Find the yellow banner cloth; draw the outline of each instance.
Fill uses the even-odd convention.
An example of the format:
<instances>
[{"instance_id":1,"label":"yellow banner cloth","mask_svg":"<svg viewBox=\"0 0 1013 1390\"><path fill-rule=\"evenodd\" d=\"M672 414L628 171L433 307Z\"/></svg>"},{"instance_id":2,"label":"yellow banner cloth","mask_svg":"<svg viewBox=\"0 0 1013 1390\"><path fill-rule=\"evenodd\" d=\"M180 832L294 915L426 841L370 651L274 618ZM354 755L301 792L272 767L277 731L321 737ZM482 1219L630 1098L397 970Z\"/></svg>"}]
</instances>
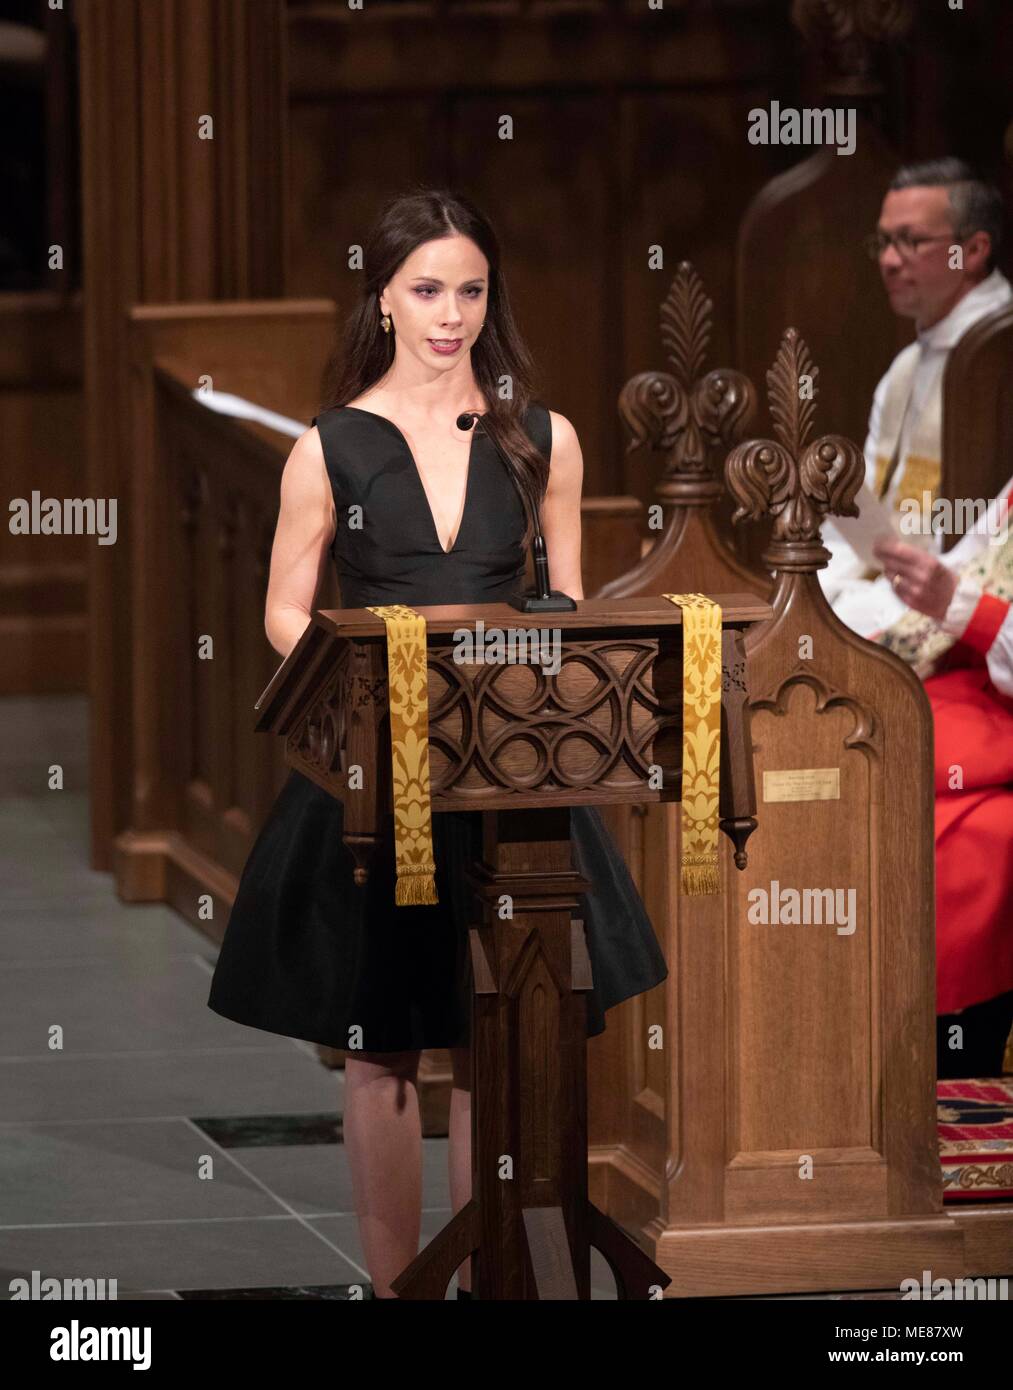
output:
<instances>
[{"instance_id":1,"label":"yellow banner cloth","mask_svg":"<svg viewBox=\"0 0 1013 1390\"><path fill-rule=\"evenodd\" d=\"M681 608L683 617L683 652L682 827L681 893L691 896L719 893L718 834L720 780L721 685L721 649L722 615L720 606L701 593L661 595Z\"/></svg>"},{"instance_id":2,"label":"yellow banner cloth","mask_svg":"<svg viewBox=\"0 0 1013 1390\"><path fill-rule=\"evenodd\" d=\"M395 905L437 904L430 796L426 623L424 617L405 605L368 606L368 610L384 620L387 645L396 864Z\"/></svg>"}]
</instances>

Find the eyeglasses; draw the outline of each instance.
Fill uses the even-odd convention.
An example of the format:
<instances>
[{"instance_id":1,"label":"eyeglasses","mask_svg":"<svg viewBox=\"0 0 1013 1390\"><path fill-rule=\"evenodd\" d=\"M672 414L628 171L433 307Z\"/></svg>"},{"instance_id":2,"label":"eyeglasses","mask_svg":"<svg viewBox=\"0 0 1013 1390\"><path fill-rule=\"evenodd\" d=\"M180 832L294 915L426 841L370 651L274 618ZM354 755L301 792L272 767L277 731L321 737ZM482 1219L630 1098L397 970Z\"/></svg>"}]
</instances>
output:
<instances>
[{"instance_id":1,"label":"eyeglasses","mask_svg":"<svg viewBox=\"0 0 1013 1390\"><path fill-rule=\"evenodd\" d=\"M961 239L950 233L933 236L913 236L904 231L892 235L876 231L864 238L864 246L867 254L871 260L878 260L889 246L895 247L901 259L907 262L914 259L923 245L934 242L945 241L957 244Z\"/></svg>"}]
</instances>

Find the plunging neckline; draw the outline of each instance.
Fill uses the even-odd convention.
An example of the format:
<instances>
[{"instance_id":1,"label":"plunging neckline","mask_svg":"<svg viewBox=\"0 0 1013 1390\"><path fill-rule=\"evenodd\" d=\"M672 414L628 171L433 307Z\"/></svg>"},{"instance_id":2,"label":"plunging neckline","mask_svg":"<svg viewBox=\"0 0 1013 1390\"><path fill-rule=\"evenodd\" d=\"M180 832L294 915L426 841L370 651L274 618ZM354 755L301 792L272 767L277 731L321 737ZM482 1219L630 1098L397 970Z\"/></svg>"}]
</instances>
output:
<instances>
[{"instance_id":1,"label":"plunging neckline","mask_svg":"<svg viewBox=\"0 0 1013 1390\"><path fill-rule=\"evenodd\" d=\"M476 437L475 425L472 429L467 464L465 493L457 532L452 545L448 550L443 547L436 521L415 456L407 439L400 427L390 418L375 412L356 407L346 405L340 408L372 417L386 423L399 437L411 462L413 474L418 485L438 548L444 556L449 556L457 550L466 521L471 490L473 453Z\"/></svg>"}]
</instances>

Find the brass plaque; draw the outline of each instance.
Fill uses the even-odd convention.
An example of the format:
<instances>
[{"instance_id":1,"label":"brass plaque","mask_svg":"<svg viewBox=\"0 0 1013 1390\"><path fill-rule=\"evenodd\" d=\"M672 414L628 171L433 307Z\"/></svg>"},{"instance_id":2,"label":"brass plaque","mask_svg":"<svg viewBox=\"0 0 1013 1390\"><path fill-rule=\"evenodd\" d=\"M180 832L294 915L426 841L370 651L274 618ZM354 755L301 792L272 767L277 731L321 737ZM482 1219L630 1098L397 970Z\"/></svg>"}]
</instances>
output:
<instances>
[{"instance_id":1,"label":"brass plaque","mask_svg":"<svg viewBox=\"0 0 1013 1390\"><path fill-rule=\"evenodd\" d=\"M808 769L803 768L763 772L763 801L770 802L840 800L840 767Z\"/></svg>"}]
</instances>

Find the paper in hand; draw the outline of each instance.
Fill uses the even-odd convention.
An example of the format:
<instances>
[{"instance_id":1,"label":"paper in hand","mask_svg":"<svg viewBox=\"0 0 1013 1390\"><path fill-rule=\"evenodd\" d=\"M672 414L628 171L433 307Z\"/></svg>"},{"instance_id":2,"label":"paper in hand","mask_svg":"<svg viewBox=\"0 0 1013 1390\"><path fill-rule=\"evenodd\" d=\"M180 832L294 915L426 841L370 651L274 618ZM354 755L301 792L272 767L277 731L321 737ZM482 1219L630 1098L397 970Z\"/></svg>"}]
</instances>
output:
<instances>
[{"instance_id":1,"label":"paper in hand","mask_svg":"<svg viewBox=\"0 0 1013 1390\"><path fill-rule=\"evenodd\" d=\"M834 528L868 568L879 572L883 566L873 550L875 542L883 538L893 538L922 549L937 549L936 538L928 525L928 518L923 518L924 531L911 528L911 516L883 503L864 482L854 500L860 512L858 517L838 516L833 517Z\"/></svg>"}]
</instances>

